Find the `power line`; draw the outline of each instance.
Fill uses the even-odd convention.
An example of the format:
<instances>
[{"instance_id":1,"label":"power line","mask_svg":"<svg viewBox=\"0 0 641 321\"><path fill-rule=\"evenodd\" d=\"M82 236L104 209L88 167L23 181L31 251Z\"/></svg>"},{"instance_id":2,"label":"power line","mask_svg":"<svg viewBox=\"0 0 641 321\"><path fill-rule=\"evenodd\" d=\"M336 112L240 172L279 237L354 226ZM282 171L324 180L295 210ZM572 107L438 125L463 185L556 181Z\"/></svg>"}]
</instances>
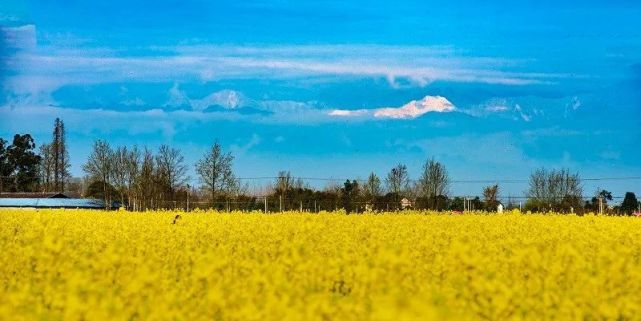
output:
<instances>
[{"instance_id":1,"label":"power line","mask_svg":"<svg viewBox=\"0 0 641 321\"><path fill-rule=\"evenodd\" d=\"M483 184L502 183L506 184L513 183L528 183L529 179L451 179L449 183L460 184L464 183L475 184L485 183ZM359 179L340 177L316 177L294 176L288 176L292 179L307 181L344 181L346 180L364 182L368 180L364 179ZM616 181L637 180L641 180L641 176L624 176L620 177L601 177L581 178L581 181ZM256 176L254 177L237 177L238 180L251 180L255 181L260 180L275 180L285 178L287 176ZM200 181L198 178L187 178L185 181L193 182ZM409 179L408 182L419 182L421 179ZM12 178L12 176L0 176L0 178Z\"/></svg>"},{"instance_id":2,"label":"power line","mask_svg":"<svg viewBox=\"0 0 641 321\"><path fill-rule=\"evenodd\" d=\"M466 180L462 179L454 179L449 181L452 183L522 183L526 183L530 181L527 179L470 179ZM368 181L365 179L356 179L341 177L314 177L292 176L288 177L292 179L296 179L314 181L342 181L346 180L355 181ZM633 180L641 180L641 176L624 176L622 177L603 177L585 178L581 178L582 181L610 181ZM238 177L239 180L274 180L286 177L284 176L260 176L258 177ZM410 182L417 182L421 179L409 179Z\"/></svg>"}]
</instances>

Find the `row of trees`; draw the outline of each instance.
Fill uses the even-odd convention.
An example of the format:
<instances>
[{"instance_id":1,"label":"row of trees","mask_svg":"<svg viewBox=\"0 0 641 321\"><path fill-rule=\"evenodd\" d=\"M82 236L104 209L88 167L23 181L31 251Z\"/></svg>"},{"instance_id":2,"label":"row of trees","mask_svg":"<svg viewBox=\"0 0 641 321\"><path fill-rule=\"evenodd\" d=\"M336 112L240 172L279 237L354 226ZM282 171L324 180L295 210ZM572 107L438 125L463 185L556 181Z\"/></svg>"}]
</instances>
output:
<instances>
[{"instance_id":1,"label":"row of trees","mask_svg":"<svg viewBox=\"0 0 641 321\"><path fill-rule=\"evenodd\" d=\"M583 189L580 177L578 173L570 173L568 169L554 170L547 170L542 168L534 171L531 175L529 182L528 199L526 206L527 209L535 211L543 211L547 210L571 212L581 207Z\"/></svg>"},{"instance_id":2,"label":"row of trees","mask_svg":"<svg viewBox=\"0 0 641 321\"><path fill-rule=\"evenodd\" d=\"M201 183L201 188L197 190L189 184L190 179L187 175L188 168L180 151L167 145L161 145L156 152L146 148L120 146L113 148L105 141L99 140L94 143L91 153L83 168L90 181L86 196L104 199L108 206L115 201L121 206L125 206L135 210L143 210L153 208L167 208L180 206L187 207L191 196L192 208L208 196L211 207L222 201L228 202L228 198L249 197L244 195L246 191L232 171L233 155L222 151L221 145L216 142L197 164L195 168Z\"/></svg>"},{"instance_id":3,"label":"row of trees","mask_svg":"<svg viewBox=\"0 0 641 321\"><path fill-rule=\"evenodd\" d=\"M444 165L432 158L425 161L418 179L411 179L405 164L394 166L382 179L373 172L364 180L347 180L343 183L333 182L321 190L313 189L300 178L296 178L287 171L281 171L267 189L259 193L249 190L233 172L233 154L224 151L219 143L214 143L194 166L198 182L197 187L190 186L191 178L187 176L188 168L181 151L164 144L154 151L147 148L120 146L112 147L105 140L98 140L93 145L91 154L83 166L86 176L83 190L84 196L104 199L107 206L115 202L134 210L180 207L203 207L281 210L299 209L312 211L344 208L350 212L369 210L395 210L404 208L465 210L470 209L494 211L500 203L500 189L498 184L486 186L482 192L482 198L450 197L450 177ZM50 143L42 144L37 154L35 141L29 134L15 135L11 144L0 138L0 192L68 192L72 183L64 122L56 118ZM530 174L525 210L570 212L593 211L604 211L611 208L612 195L604 190L599 192L589 201L583 203L583 189L580 175L565 169L556 170L539 169ZM627 193L622 205L612 210L629 213L640 206L634 193ZM509 198L505 208L518 206L513 199Z\"/></svg>"},{"instance_id":4,"label":"row of trees","mask_svg":"<svg viewBox=\"0 0 641 321\"><path fill-rule=\"evenodd\" d=\"M324 209L343 208L348 212L358 212L368 210L397 210L406 208L444 210L448 209L461 211L468 209L495 211L499 203L499 188L497 184L485 187L483 191L484 199L476 198L449 197L450 178L446 169L443 164L433 159L429 159L423 164L421 175L418 180L412 180L405 165L399 164L391 169L383 180L372 172L366 180L347 180L340 186L331 184L321 192L312 191L302 180L293 178L289 172L279 172L271 197L279 200L278 208L291 209ZM304 201L311 198L315 200L314 204Z\"/></svg>"},{"instance_id":5,"label":"row of trees","mask_svg":"<svg viewBox=\"0 0 641 321\"><path fill-rule=\"evenodd\" d=\"M169 207L165 202L177 202L188 198L189 187L186 183L186 177L187 167L184 163L184 158L178 150L162 144L155 153L149 149L145 148L141 150L136 147L129 149L125 146L112 147L105 141L99 140L94 143L91 153L83 168L89 180L86 196L104 199L108 207L115 201L134 210L142 210L150 208Z\"/></svg>"}]
</instances>

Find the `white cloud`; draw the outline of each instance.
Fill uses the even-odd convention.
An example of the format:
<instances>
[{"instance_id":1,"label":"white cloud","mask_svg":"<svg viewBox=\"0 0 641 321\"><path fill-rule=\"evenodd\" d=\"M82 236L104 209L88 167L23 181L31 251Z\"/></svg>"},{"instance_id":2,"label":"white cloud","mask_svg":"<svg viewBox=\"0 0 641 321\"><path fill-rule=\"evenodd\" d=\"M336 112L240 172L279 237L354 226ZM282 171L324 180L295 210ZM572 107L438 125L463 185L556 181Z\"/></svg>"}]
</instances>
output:
<instances>
[{"instance_id":1,"label":"white cloud","mask_svg":"<svg viewBox=\"0 0 641 321\"><path fill-rule=\"evenodd\" d=\"M582 104L581 100L577 97L573 97L571 102L570 105L573 110L576 110L582 106Z\"/></svg>"},{"instance_id":2,"label":"white cloud","mask_svg":"<svg viewBox=\"0 0 641 321\"><path fill-rule=\"evenodd\" d=\"M523 120L526 122L530 122L532 118L530 114L525 113L519 104L516 104L514 108L514 109L516 112L521 118Z\"/></svg>"},{"instance_id":3,"label":"white cloud","mask_svg":"<svg viewBox=\"0 0 641 321\"><path fill-rule=\"evenodd\" d=\"M77 46L73 49L58 44L39 47L22 55L18 62L9 61L9 68L16 73L10 77L13 91L27 91L34 81L42 81L53 85L47 89L51 91L66 85L87 85L103 83L142 81L147 82L169 81L182 82L192 81L196 78L207 81L236 78L306 79L322 76L355 77L381 77L387 79L391 87L422 87L434 81L512 85L543 84L552 83L569 75L522 72L517 70L522 61L488 57L475 57L459 54L454 49L438 47L349 45L323 46L285 46L281 47L259 46L250 47L236 46L200 46L164 48L149 48L141 54L133 55L108 48L98 48L86 46ZM26 30L16 33L23 44L28 38L35 47L35 27L31 26Z\"/></svg>"},{"instance_id":4,"label":"white cloud","mask_svg":"<svg viewBox=\"0 0 641 321\"><path fill-rule=\"evenodd\" d=\"M504 112L509 110L510 108L504 105L493 105L485 107L485 110L492 113L500 112Z\"/></svg>"},{"instance_id":5,"label":"white cloud","mask_svg":"<svg viewBox=\"0 0 641 321\"><path fill-rule=\"evenodd\" d=\"M228 109L235 109L243 106L243 104L246 100L243 95L239 92L232 90L220 90L222 91L215 92L201 99L194 99L188 100L193 110L197 110L200 111L204 110L208 107L216 105L221 106Z\"/></svg>"},{"instance_id":6,"label":"white cloud","mask_svg":"<svg viewBox=\"0 0 641 321\"><path fill-rule=\"evenodd\" d=\"M242 156L246 154L250 149L258 145L261 141L261 137L258 135L254 133L248 142L244 144L235 144L229 147L232 153L232 154L238 156L238 155Z\"/></svg>"},{"instance_id":7,"label":"white cloud","mask_svg":"<svg viewBox=\"0 0 641 321\"><path fill-rule=\"evenodd\" d=\"M350 110L334 109L327 114L331 116L342 117L355 117L368 115L371 111L364 109L354 110Z\"/></svg>"},{"instance_id":8,"label":"white cloud","mask_svg":"<svg viewBox=\"0 0 641 321\"><path fill-rule=\"evenodd\" d=\"M189 103L189 100L187 96L179 87L178 83L174 83L174 85L169 89L168 94L169 99L166 105L171 106L181 106L185 105Z\"/></svg>"},{"instance_id":9,"label":"white cloud","mask_svg":"<svg viewBox=\"0 0 641 321\"><path fill-rule=\"evenodd\" d=\"M141 97L137 97L133 99L128 99L123 101L122 104L128 106L144 106L146 105L145 101L140 98Z\"/></svg>"},{"instance_id":10,"label":"white cloud","mask_svg":"<svg viewBox=\"0 0 641 321\"><path fill-rule=\"evenodd\" d=\"M35 25L29 24L25 25L16 27L0 27L0 36L3 36L4 45L11 49L30 50L34 49L37 45L36 36L36 30Z\"/></svg>"},{"instance_id":11,"label":"white cloud","mask_svg":"<svg viewBox=\"0 0 641 321\"><path fill-rule=\"evenodd\" d=\"M369 117L380 118L403 119L413 119L430 112L450 112L456 110L455 106L448 100L444 97L438 96L426 96L420 100L413 100L400 107L389 107L374 109L359 109L355 110L335 109L328 113L329 116L338 117Z\"/></svg>"},{"instance_id":12,"label":"white cloud","mask_svg":"<svg viewBox=\"0 0 641 321\"><path fill-rule=\"evenodd\" d=\"M545 98L532 95L527 96L522 96L506 98L495 97L476 105L463 109L459 109L460 112L476 117L496 117L518 121L530 122L535 120L546 120L557 119L561 117L568 118L578 111L582 104L578 97L574 96L555 98Z\"/></svg>"}]
</instances>

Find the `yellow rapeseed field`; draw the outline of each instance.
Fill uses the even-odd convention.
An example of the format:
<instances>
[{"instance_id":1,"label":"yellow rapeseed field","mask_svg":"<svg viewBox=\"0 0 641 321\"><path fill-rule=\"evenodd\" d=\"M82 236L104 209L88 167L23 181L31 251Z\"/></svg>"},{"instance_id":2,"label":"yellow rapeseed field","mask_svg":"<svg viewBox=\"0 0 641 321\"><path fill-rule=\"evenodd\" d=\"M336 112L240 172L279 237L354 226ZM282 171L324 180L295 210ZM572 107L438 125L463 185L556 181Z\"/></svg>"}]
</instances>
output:
<instances>
[{"instance_id":1,"label":"yellow rapeseed field","mask_svg":"<svg viewBox=\"0 0 641 321\"><path fill-rule=\"evenodd\" d=\"M508 214L477 214L455 215L424 212L405 212L401 214L285 213L281 214L200 212L190 213L160 212L135 213L70 210L0 210L0 320L360 320L641 320L641 218L616 217Z\"/></svg>"}]
</instances>

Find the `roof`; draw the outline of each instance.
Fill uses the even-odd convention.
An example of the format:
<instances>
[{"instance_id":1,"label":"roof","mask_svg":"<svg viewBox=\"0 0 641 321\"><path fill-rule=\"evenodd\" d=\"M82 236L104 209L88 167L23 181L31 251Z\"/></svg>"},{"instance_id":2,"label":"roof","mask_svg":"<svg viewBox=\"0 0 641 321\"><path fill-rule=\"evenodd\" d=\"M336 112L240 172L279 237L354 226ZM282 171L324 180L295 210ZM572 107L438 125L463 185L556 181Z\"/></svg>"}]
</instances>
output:
<instances>
[{"instance_id":1,"label":"roof","mask_svg":"<svg viewBox=\"0 0 641 321\"><path fill-rule=\"evenodd\" d=\"M0 198L70 198L69 196L63 193L57 192L12 192L6 193L8 192L0 193Z\"/></svg>"},{"instance_id":2,"label":"roof","mask_svg":"<svg viewBox=\"0 0 641 321\"><path fill-rule=\"evenodd\" d=\"M56 198L0 198L0 207L38 208L77 208L100 209L106 208L103 200L87 199Z\"/></svg>"}]
</instances>

